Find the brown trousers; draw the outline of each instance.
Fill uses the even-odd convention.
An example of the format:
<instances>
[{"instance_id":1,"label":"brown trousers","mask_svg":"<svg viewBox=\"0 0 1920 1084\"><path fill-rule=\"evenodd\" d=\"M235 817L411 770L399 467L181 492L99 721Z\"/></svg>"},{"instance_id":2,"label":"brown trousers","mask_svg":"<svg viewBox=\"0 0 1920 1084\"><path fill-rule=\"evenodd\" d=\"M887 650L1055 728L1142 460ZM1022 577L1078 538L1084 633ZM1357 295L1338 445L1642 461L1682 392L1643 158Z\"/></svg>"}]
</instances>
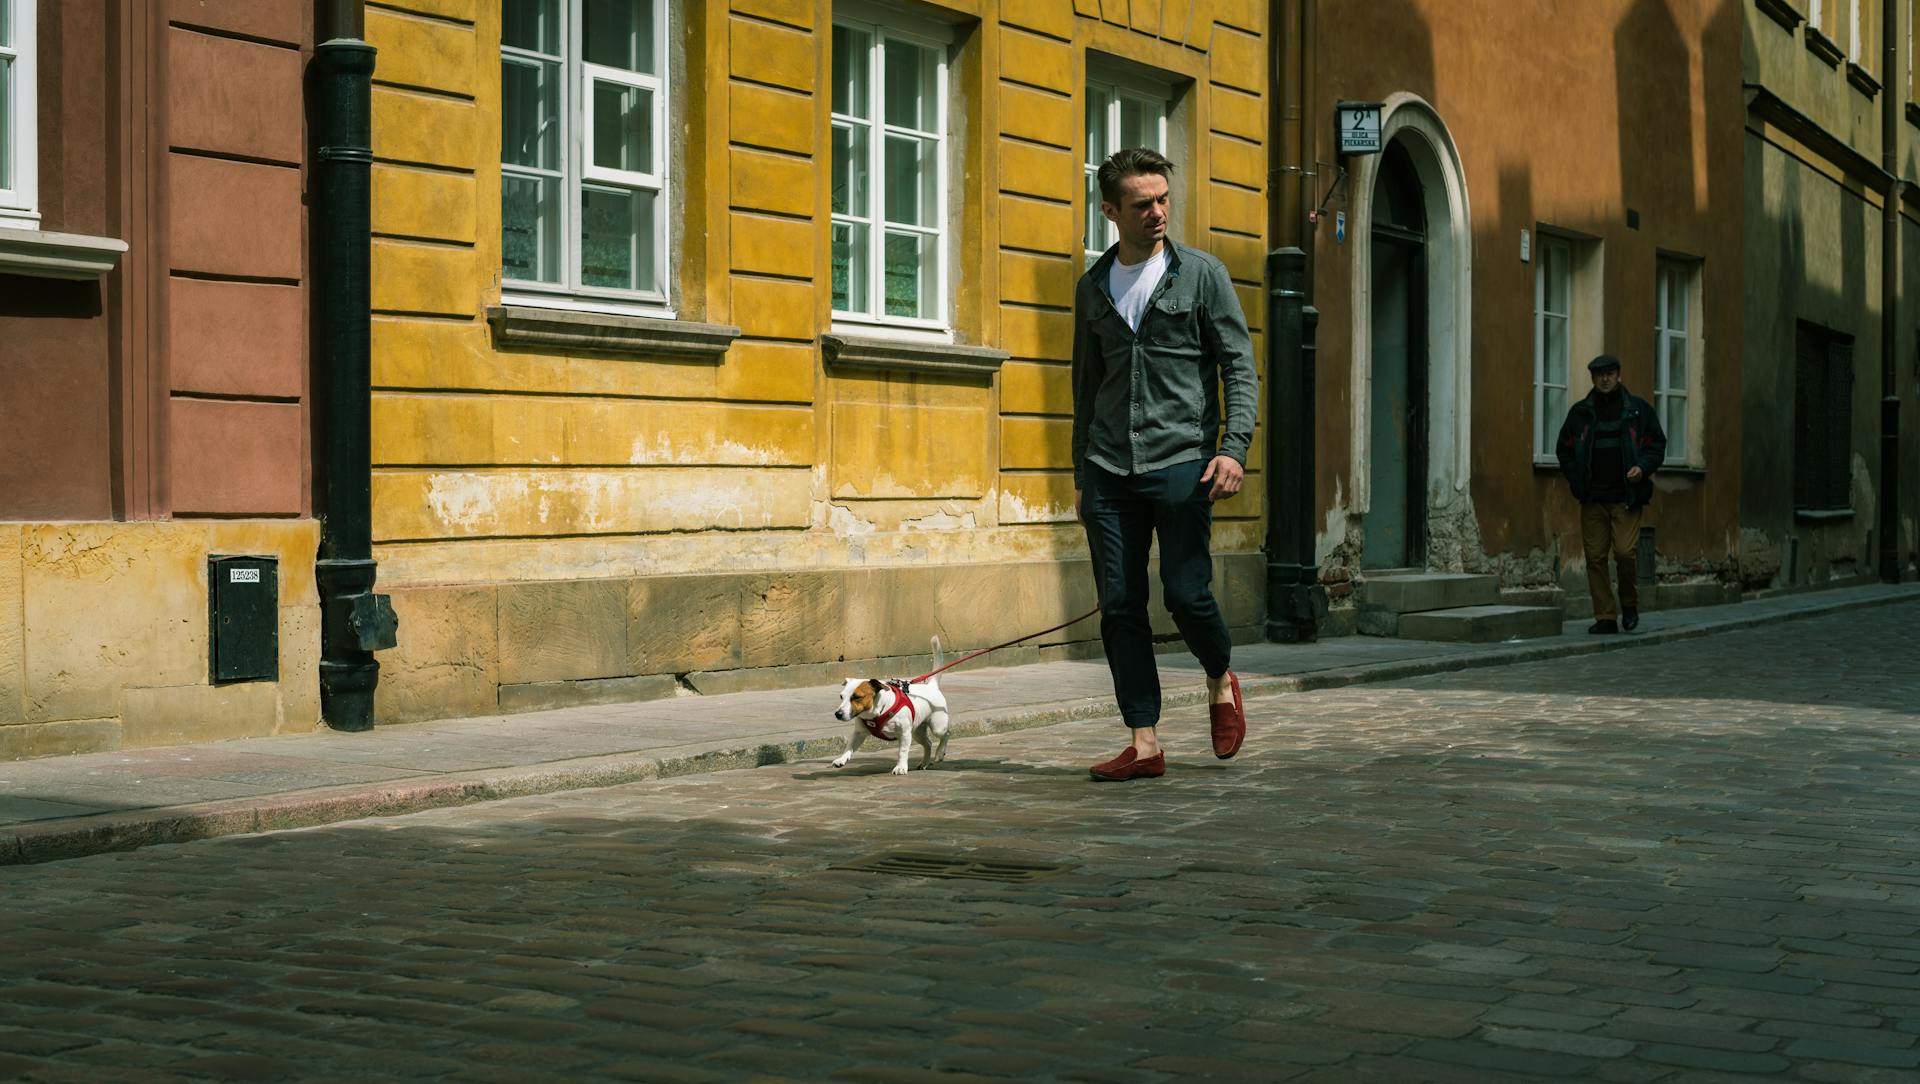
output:
<instances>
[{"instance_id":1,"label":"brown trousers","mask_svg":"<svg viewBox=\"0 0 1920 1084\"><path fill-rule=\"evenodd\" d=\"M1618 612L1607 565L1610 555L1619 574L1619 606L1637 609L1636 554L1640 524L1644 507L1629 508L1625 503L1600 503L1589 502L1581 504L1581 524L1590 595L1596 620L1616 620Z\"/></svg>"}]
</instances>

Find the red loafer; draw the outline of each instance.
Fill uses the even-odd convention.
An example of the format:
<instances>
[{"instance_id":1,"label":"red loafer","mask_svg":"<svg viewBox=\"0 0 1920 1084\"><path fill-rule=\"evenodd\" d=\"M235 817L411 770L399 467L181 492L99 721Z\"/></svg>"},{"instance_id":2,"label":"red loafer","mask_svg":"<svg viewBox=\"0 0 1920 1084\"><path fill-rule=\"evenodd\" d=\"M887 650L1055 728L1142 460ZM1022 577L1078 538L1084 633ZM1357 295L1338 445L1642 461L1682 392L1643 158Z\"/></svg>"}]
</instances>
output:
<instances>
[{"instance_id":1,"label":"red loafer","mask_svg":"<svg viewBox=\"0 0 1920 1084\"><path fill-rule=\"evenodd\" d=\"M1228 671L1228 677L1232 694L1232 704L1209 704L1212 743L1216 758L1229 759L1236 755L1244 741L1246 730L1240 685L1235 673Z\"/></svg>"},{"instance_id":2,"label":"red loafer","mask_svg":"<svg viewBox=\"0 0 1920 1084\"><path fill-rule=\"evenodd\" d=\"M1164 753L1143 759L1139 758L1134 748L1130 745L1121 754L1109 761L1092 766L1089 770L1093 779L1099 781L1124 781L1136 778L1150 778L1164 775L1165 769Z\"/></svg>"}]
</instances>

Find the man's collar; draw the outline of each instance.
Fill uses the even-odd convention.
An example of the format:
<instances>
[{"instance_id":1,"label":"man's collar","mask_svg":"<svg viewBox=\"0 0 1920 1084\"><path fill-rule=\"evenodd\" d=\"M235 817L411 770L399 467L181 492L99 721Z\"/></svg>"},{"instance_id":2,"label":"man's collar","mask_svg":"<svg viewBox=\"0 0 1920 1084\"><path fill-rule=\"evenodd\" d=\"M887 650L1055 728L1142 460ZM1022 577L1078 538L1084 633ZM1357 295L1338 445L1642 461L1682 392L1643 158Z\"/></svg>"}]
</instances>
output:
<instances>
[{"instance_id":1,"label":"man's collar","mask_svg":"<svg viewBox=\"0 0 1920 1084\"><path fill-rule=\"evenodd\" d=\"M1111 270L1112 266L1117 263L1119 246L1117 242L1105 251L1088 269L1088 274L1103 273ZM1182 246L1170 237L1163 239L1163 250L1167 256L1170 270L1180 264Z\"/></svg>"}]
</instances>

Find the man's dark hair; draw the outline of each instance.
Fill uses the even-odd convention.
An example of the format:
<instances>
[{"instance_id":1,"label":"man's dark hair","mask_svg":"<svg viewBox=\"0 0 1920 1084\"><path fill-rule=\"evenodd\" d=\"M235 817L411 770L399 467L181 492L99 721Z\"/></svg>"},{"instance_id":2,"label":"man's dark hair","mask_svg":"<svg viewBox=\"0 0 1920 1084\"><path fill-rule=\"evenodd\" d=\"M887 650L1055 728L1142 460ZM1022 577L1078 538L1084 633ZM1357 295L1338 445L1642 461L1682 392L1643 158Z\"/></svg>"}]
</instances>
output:
<instances>
[{"instance_id":1,"label":"man's dark hair","mask_svg":"<svg viewBox=\"0 0 1920 1084\"><path fill-rule=\"evenodd\" d=\"M1098 167L1097 176L1103 201L1117 204L1120 183L1127 177L1142 174L1158 174L1170 182L1175 165L1162 154L1149 148L1128 148L1113 153Z\"/></svg>"}]
</instances>

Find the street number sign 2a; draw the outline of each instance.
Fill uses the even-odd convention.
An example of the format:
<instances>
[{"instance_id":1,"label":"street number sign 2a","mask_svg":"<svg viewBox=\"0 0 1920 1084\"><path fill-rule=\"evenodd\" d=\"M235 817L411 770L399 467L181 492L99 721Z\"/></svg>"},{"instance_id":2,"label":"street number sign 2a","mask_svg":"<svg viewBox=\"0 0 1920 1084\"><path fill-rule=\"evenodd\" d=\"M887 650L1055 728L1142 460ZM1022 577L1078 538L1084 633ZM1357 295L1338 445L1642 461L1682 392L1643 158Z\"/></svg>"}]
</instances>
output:
<instances>
[{"instance_id":1,"label":"street number sign 2a","mask_svg":"<svg viewBox=\"0 0 1920 1084\"><path fill-rule=\"evenodd\" d=\"M1381 149L1382 103L1341 101L1336 106L1338 151L1342 154L1365 154L1378 153Z\"/></svg>"}]
</instances>

